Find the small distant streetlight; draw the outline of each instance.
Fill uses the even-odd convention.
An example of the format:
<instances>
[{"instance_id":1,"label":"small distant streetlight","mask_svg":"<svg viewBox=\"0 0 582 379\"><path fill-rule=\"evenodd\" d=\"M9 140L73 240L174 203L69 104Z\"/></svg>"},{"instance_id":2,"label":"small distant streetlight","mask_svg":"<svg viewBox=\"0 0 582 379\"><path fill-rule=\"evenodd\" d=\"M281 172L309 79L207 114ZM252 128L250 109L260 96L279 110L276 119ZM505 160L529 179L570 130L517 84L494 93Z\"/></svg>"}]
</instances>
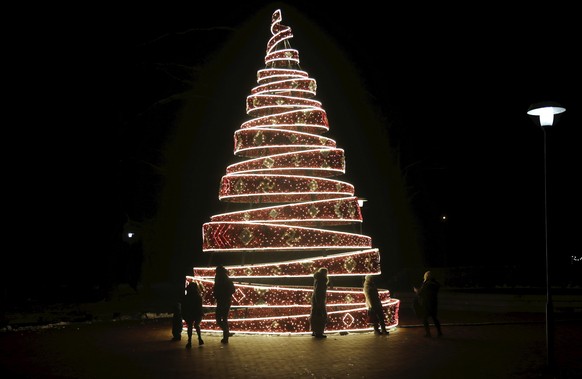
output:
<instances>
[{"instance_id":1,"label":"small distant streetlight","mask_svg":"<svg viewBox=\"0 0 582 379\"><path fill-rule=\"evenodd\" d=\"M546 158L547 154L546 145L546 127L551 127L557 120L556 115L563 113L567 109L554 102L543 102L532 104L526 113L531 116L535 124L541 127L543 132L544 154L544 209L545 231L546 279L546 332L547 354L547 364L550 371L553 372L555 364L554 349L553 316L553 308L551 292L550 271L550 263L548 251L548 228L547 205L547 169Z\"/></svg>"},{"instance_id":2,"label":"small distant streetlight","mask_svg":"<svg viewBox=\"0 0 582 379\"><path fill-rule=\"evenodd\" d=\"M364 204L367 200L366 198L358 198L357 200L359 208L363 208ZM359 231L361 235L363 233L362 228L362 222L360 221Z\"/></svg>"}]
</instances>

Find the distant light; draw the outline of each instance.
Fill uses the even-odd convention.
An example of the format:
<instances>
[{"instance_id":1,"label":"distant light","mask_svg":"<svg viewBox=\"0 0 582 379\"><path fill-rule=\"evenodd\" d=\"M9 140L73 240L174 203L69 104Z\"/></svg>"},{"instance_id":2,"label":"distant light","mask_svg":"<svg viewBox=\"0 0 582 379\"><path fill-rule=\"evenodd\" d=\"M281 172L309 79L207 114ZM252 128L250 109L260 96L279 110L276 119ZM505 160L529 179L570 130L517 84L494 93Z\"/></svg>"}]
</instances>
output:
<instances>
[{"instance_id":1,"label":"distant light","mask_svg":"<svg viewBox=\"0 0 582 379\"><path fill-rule=\"evenodd\" d=\"M442 215L441 218L442 221L446 221L447 220L447 216L446 215Z\"/></svg>"},{"instance_id":2,"label":"distant light","mask_svg":"<svg viewBox=\"0 0 582 379\"><path fill-rule=\"evenodd\" d=\"M552 126L554 122L554 115L563 113L566 109L558 104L553 102L543 102L541 103L537 103L532 105L527 112L528 115L533 116L538 116L540 126Z\"/></svg>"},{"instance_id":3,"label":"distant light","mask_svg":"<svg viewBox=\"0 0 582 379\"><path fill-rule=\"evenodd\" d=\"M128 232L127 234L128 238L131 238L129 239L133 238L133 237L135 233L131 232Z\"/></svg>"}]
</instances>

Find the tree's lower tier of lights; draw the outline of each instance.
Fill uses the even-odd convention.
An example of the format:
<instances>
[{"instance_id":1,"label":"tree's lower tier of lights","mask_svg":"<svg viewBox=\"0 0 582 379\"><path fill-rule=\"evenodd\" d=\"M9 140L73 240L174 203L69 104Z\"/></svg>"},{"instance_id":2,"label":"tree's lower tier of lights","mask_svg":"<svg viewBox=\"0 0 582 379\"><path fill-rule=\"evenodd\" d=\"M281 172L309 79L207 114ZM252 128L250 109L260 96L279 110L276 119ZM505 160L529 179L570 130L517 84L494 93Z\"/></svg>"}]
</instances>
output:
<instances>
[{"instance_id":1,"label":"tree's lower tier of lights","mask_svg":"<svg viewBox=\"0 0 582 379\"><path fill-rule=\"evenodd\" d=\"M238 156L251 158L294 151L309 150L320 148L336 148L336 140L315 134L301 132L293 130L270 128L248 128L237 130L234 134L234 154Z\"/></svg>"},{"instance_id":2,"label":"tree's lower tier of lights","mask_svg":"<svg viewBox=\"0 0 582 379\"><path fill-rule=\"evenodd\" d=\"M305 250L362 249L371 248L371 238L364 235L319 229L277 224L239 222L210 222L203 224L203 251L258 251Z\"/></svg>"},{"instance_id":3,"label":"tree's lower tier of lights","mask_svg":"<svg viewBox=\"0 0 582 379\"><path fill-rule=\"evenodd\" d=\"M236 290L232 297L232 306L237 307L256 307L261 308L276 307L293 307L310 306L313 291L313 287L309 286L283 286L260 284L246 284L235 282ZM365 302L365 296L362 288L348 287L333 287L327 290L327 304L337 306L364 306ZM201 289L203 300L203 305L207 307L214 306L214 280L189 276L186 281L197 281ZM389 290L379 290L379 295L382 302L391 300Z\"/></svg>"},{"instance_id":4,"label":"tree's lower tier of lights","mask_svg":"<svg viewBox=\"0 0 582 379\"><path fill-rule=\"evenodd\" d=\"M211 217L211 222L244 222L281 223L308 226L330 226L362 222L362 216L357 197L346 197L342 198L301 203L288 204L277 206L265 207L215 215Z\"/></svg>"},{"instance_id":5,"label":"tree's lower tier of lights","mask_svg":"<svg viewBox=\"0 0 582 379\"><path fill-rule=\"evenodd\" d=\"M226 174L259 173L291 174L294 175L314 175L320 177L327 177L340 175L345 172L345 159L343 149L324 149L318 149L290 152L252 159L227 166Z\"/></svg>"},{"instance_id":6,"label":"tree's lower tier of lights","mask_svg":"<svg viewBox=\"0 0 582 379\"><path fill-rule=\"evenodd\" d=\"M307 305L306 307L263 308L259 309L241 308L233 308L229 315L229 328L232 333L267 334L311 334L309 317L310 309ZM373 327L368 321L367 307L359 303L352 306L327 306L328 317L325 329L327 333L340 332L359 332L372 331ZM393 328L397 326L400 301L395 298L382 301L384 312L386 316L386 328ZM215 320L214 313L206 313L201 323L201 329L205 332L222 332Z\"/></svg>"},{"instance_id":7,"label":"tree's lower tier of lights","mask_svg":"<svg viewBox=\"0 0 582 379\"><path fill-rule=\"evenodd\" d=\"M235 175L226 175L221 178L219 193L219 200L231 202L254 203L270 203L301 202L353 196L355 188L349 183L332 179L307 176L275 175L261 174L237 174Z\"/></svg>"},{"instance_id":8,"label":"tree's lower tier of lights","mask_svg":"<svg viewBox=\"0 0 582 379\"><path fill-rule=\"evenodd\" d=\"M312 277L314 272L320 267L327 267L329 277L336 276L360 276L374 274L380 274L380 257L378 248L338 254L321 257L303 259L283 262L259 264L232 266L225 266L231 278L256 278L279 277ZM194 277L207 279L213 278L215 274L215 268L207 267L193 267L193 273Z\"/></svg>"}]
</instances>

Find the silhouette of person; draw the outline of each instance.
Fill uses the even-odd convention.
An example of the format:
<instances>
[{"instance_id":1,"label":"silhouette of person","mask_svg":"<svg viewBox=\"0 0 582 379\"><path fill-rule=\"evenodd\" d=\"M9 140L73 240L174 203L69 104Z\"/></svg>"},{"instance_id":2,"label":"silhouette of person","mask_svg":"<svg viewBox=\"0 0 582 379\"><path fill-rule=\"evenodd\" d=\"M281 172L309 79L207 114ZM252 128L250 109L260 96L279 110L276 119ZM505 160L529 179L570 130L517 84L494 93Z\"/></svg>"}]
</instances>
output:
<instances>
[{"instance_id":1,"label":"silhouette of person","mask_svg":"<svg viewBox=\"0 0 582 379\"><path fill-rule=\"evenodd\" d=\"M217 266L215 271L214 294L216 302L216 311L215 316L217 324L219 325L223 332L223 338L221 339L221 343L228 343L230 334L229 330L228 319L233 295L235 291L235 287L233 282L228 275L227 269L223 266Z\"/></svg>"},{"instance_id":2,"label":"silhouette of person","mask_svg":"<svg viewBox=\"0 0 582 379\"><path fill-rule=\"evenodd\" d=\"M388 334L390 333L386 330L385 317L377 286L373 275L367 275L365 278L363 290L364 291L369 318L373 325L375 333L380 335L383 334Z\"/></svg>"},{"instance_id":3,"label":"silhouette of person","mask_svg":"<svg viewBox=\"0 0 582 379\"><path fill-rule=\"evenodd\" d=\"M181 335L183 328L183 320L181 310L181 302L176 302L174 310L172 320L172 334L173 336L172 341L180 341L181 339Z\"/></svg>"},{"instance_id":4,"label":"silhouette of person","mask_svg":"<svg viewBox=\"0 0 582 379\"><path fill-rule=\"evenodd\" d=\"M201 337L201 332L200 325L203 315L202 298L198 284L196 281L190 281L186 287L182 303L182 316L187 325L187 331L188 341L185 348L191 348L191 342L193 329L196 330L199 345L203 345L204 341Z\"/></svg>"},{"instance_id":5,"label":"silhouette of person","mask_svg":"<svg viewBox=\"0 0 582 379\"><path fill-rule=\"evenodd\" d=\"M321 266L314 274L314 290L312 294L311 303L310 323L311 327L312 335L318 338L327 338L324 332L327 321L326 299L327 295L327 289L329 282L328 275L327 277L328 272L327 268Z\"/></svg>"},{"instance_id":6,"label":"silhouette of person","mask_svg":"<svg viewBox=\"0 0 582 379\"><path fill-rule=\"evenodd\" d=\"M431 335L429 324L429 318L431 318L437 330L438 336L442 336L443 335L440 322L438 318L438 293L440 288L440 284L429 270L424 273L424 280L420 288L414 287L414 292L419 296L420 304L423 309L422 319L425 330L425 337L430 337Z\"/></svg>"}]
</instances>

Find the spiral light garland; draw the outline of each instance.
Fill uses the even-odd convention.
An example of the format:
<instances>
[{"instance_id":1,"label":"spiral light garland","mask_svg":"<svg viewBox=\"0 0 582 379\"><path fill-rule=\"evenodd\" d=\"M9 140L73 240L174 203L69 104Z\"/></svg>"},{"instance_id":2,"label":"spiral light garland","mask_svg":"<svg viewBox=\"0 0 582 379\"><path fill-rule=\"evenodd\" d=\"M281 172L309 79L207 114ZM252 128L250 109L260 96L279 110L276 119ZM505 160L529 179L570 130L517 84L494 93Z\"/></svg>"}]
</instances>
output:
<instances>
[{"instance_id":1,"label":"spiral light garland","mask_svg":"<svg viewBox=\"0 0 582 379\"><path fill-rule=\"evenodd\" d=\"M236 287L229 319L230 332L276 334L310 334L309 315L313 287L251 283L245 281L259 278L277 279L311 277L319 267L327 267L329 277L376 275L381 274L379 249L373 248L371 238L365 235L335 230L331 227L362 223L362 216L353 185L331 178L345 173L344 151L336 146L336 141L321 135L329 131L328 117L320 102L315 99L317 82L299 67L299 51L291 48L289 41L293 36L291 28L282 24L281 10L276 10L272 15L271 30L272 35L267 44L264 69L258 70L257 83L246 100L246 113L252 118L243 123L234 134L234 154L244 160L227 167L219 188L219 201L254 205L254 208L215 215L202 227L203 251L222 254L252 252L271 257L280 252L303 254L299 259L243 265L225 265ZM330 332L370 331L373 327L368 323L364 292L362 287L329 287L327 294L328 321L325 330ZM201 287L206 314L200 327L207 332L221 332L214 318L213 284L215 267L194 267L192 276L186 276L186 282L197 281ZM389 290L379 289L389 328L397 325L400 300L391 298ZM317 251L324 255L303 257Z\"/></svg>"}]
</instances>

